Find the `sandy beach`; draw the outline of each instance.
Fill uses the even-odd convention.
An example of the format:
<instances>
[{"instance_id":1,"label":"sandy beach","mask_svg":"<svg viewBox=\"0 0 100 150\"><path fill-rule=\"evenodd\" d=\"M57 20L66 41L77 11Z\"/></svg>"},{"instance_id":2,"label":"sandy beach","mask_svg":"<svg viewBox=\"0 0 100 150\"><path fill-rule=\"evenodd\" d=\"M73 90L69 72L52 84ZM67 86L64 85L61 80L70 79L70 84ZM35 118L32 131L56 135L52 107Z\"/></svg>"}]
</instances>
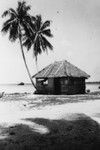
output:
<instances>
[{"instance_id":1,"label":"sandy beach","mask_svg":"<svg viewBox=\"0 0 100 150\"><path fill-rule=\"evenodd\" d=\"M33 149L46 149L46 146L48 147L47 149L55 149L55 147L61 149L66 149L66 147L73 149L79 149L83 144L83 149L93 149L94 146L96 150L96 145L100 145L100 126L99 128L100 120L100 93L81 95L75 95L69 96L63 95L59 96L49 95L36 95L28 93L15 93L13 94L5 94L0 100L0 146L3 149L25 149L26 146L30 150L34 146L36 147ZM57 145L61 142L62 148ZM54 144L51 143L52 139L54 142ZM61 139L61 137L65 138L62 140ZM44 139L43 141L40 139Z\"/></svg>"}]
</instances>

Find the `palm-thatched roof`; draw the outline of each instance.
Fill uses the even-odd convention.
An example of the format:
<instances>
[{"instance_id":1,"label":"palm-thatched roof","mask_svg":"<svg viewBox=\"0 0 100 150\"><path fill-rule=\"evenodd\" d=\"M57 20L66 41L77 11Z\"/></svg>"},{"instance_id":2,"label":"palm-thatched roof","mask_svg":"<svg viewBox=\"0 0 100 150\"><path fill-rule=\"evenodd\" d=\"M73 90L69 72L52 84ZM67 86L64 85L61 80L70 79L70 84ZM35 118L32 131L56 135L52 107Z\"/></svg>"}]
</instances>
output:
<instances>
[{"instance_id":1,"label":"palm-thatched roof","mask_svg":"<svg viewBox=\"0 0 100 150\"><path fill-rule=\"evenodd\" d=\"M33 76L34 79L34 77L37 78L49 78L64 77L78 77L89 78L90 76L86 73L70 63L68 61L64 60L65 61L56 61L53 63L49 65L43 69Z\"/></svg>"}]
</instances>

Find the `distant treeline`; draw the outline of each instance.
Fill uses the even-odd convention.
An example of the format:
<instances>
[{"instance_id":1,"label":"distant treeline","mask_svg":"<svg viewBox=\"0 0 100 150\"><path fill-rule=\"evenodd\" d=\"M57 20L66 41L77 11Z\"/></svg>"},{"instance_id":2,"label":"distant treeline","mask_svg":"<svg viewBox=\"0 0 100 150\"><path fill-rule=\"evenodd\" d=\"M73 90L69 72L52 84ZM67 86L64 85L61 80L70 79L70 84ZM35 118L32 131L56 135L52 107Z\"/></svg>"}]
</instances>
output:
<instances>
[{"instance_id":1,"label":"distant treeline","mask_svg":"<svg viewBox=\"0 0 100 150\"><path fill-rule=\"evenodd\" d=\"M86 84L100 84L100 81L93 81L91 82L86 82Z\"/></svg>"}]
</instances>

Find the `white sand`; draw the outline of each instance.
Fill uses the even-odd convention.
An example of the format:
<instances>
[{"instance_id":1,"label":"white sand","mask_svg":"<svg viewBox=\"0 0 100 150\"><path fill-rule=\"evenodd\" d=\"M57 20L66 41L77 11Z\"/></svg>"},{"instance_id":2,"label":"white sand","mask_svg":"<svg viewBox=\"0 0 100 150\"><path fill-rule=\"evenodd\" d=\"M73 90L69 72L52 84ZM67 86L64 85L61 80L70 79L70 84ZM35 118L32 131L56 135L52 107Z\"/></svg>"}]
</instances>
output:
<instances>
[{"instance_id":1,"label":"white sand","mask_svg":"<svg viewBox=\"0 0 100 150\"><path fill-rule=\"evenodd\" d=\"M75 103L69 103L61 105L47 106L40 108L42 109L38 109L34 108L32 109L27 108L28 102L24 101L15 101L0 102L0 125L4 126L6 127L11 126L17 123L18 124L22 123L23 124L29 125L32 128L34 128L39 132L43 133L48 132L48 129L44 128L46 127L40 126L38 125L29 121L24 120L24 119L29 118L41 118L55 119L64 118L68 120L72 120L75 119L75 115L73 119L73 115L69 115L70 113L72 114L79 113L83 113L89 116L95 120L100 123L100 100L90 100L90 101Z\"/></svg>"},{"instance_id":2,"label":"white sand","mask_svg":"<svg viewBox=\"0 0 100 150\"><path fill-rule=\"evenodd\" d=\"M25 101L18 101L12 102L14 101L8 102L10 101L4 102L0 102L0 123L6 122L7 123L14 123L18 122L23 119L26 118L34 118L39 117L48 118L52 119L61 118L65 116L69 113L86 113L84 114L91 116L89 117L96 116L94 115L100 113L100 100L92 100L94 101L90 101L75 103L69 103L61 105L47 106L43 107L40 109L32 108L34 109L28 109L27 107L28 103ZM98 116L98 120L99 122L99 118Z\"/></svg>"}]
</instances>

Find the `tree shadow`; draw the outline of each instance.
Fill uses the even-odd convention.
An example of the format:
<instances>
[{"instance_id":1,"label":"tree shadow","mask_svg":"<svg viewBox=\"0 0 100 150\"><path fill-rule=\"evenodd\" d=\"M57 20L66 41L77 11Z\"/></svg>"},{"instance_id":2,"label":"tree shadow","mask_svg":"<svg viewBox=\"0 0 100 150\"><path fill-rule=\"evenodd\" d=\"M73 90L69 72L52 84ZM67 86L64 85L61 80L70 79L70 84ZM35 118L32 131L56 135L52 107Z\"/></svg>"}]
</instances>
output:
<instances>
[{"instance_id":1,"label":"tree shadow","mask_svg":"<svg viewBox=\"0 0 100 150\"><path fill-rule=\"evenodd\" d=\"M8 137L2 140L0 140L0 150L99 150L100 146L100 126L97 122L93 120L89 117L83 114L78 114L76 118L71 120L63 119L57 120L53 120L41 118L34 118L36 119L30 118L24 120L29 121L32 123L35 123L39 125L41 125L47 128L49 132L42 134L38 132L33 128L34 129L31 128L27 125L20 124L15 126L10 127L7 129L6 129L8 133Z\"/></svg>"}]
</instances>

